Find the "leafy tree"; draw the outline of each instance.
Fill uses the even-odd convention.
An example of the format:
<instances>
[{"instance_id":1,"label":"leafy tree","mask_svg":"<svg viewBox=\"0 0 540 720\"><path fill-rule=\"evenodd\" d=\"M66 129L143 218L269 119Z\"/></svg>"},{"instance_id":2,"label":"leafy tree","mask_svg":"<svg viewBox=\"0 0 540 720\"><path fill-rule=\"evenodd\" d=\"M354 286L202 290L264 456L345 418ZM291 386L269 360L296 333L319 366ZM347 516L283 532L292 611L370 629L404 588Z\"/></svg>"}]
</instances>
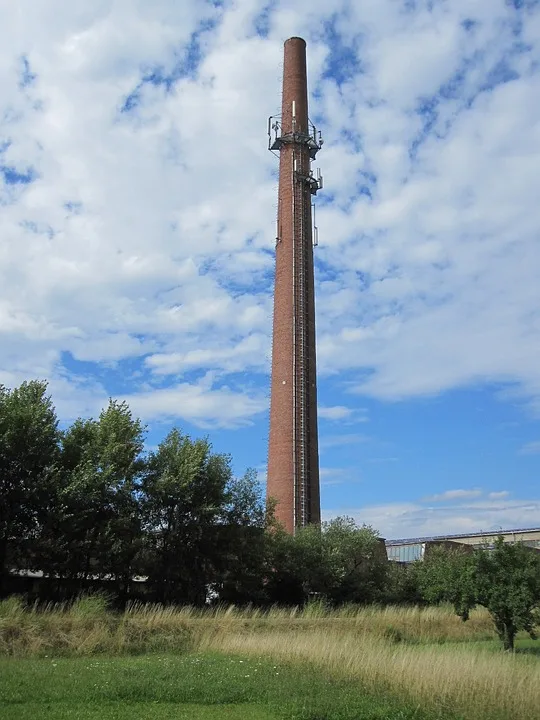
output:
<instances>
[{"instance_id":1,"label":"leafy tree","mask_svg":"<svg viewBox=\"0 0 540 720\"><path fill-rule=\"evenodd\" d=\"M134 419L126 403L111 400L98 419L78 419L63 433L61 443L62 481L59 488L57 505L49 516L47 526L42 539L42 567L50 573L74 580L84 581L93 576L101 577L110 576L116 579L120 596L125 599L135 567L135 562L142 545L142 531L137 495L144 466L142 455L144 431L139 419Z\"/></svg>"},{"instance_id":2,"label":"leafy tree","mask_svg":"<svg viewBox=\"0 0 540 720\"><path fill-rule=\"evenodd\" d=\"M521 630L528 632L531 638L535 639L535 626L540 619L538 613L540 602L540 557L537 552L520 543L512 544L504 542L503 537L498 536L493 552L481 551L476 557L476 585L477 603L487 608L494 622L497 632L506 650L513 650L516 633Z\"/></svg>"},{"instance_id":3,"label":"leafy tree","mask_svg":"<svg viewBox=\"0 0 540 720\"><path fill-rule=\"evenodd\" d=\"M334 605L350 602L355 603L372 602L380 598L385 584L387 568L386 554L376 532L369 526L359 527L352 518L340 517L325 523L320 527L314 525L297 529L294 537L283 534L276 534L274 573L269 589L273 593L277 592L288 595L288 602L304 602L311 596L315 595ZM276 601L286 599L274 596Z\"/></svg>"},{"instance_id":4,"label":"leafy tree","mask_svg":"<svg viewBox=\"0 0 540 720\"><path fill-rule=\"evenodd\" d=\"M101 497L97 497L96 490L91 481L92 473L89 460L90 450L95 438L96 424L94 420L84 420L78 419L60 435L60 470L58 474L54 501L43 525L32 563L35 569L41 569L49 580L45 592L55 594L60 592L63 577L75 580L86 577L90 572L93 533L97 531L99 524L99 513L101 506Z\"/></svg>"},{"instance_id":5,"label":"leafy tree","mask_svg":"<svg viewBox=\"0 0 540 720\"><path fill-rule=\"evenodd\" d=\"M419 573L422 563L418 561L414 563L403 564L396 562L388 562L387 575L384 596L384 603L398 605L417 605L426 604L419 585Z\"/></svg>"},{"instance_id":6,"label":"leafy tree","mask_svg":"<svg viewBox=\"0 0 540 720\"><path fill-rule=\"evenodd\" d=\"M109 514L103 539L105 544L101 569L117 579L122 601L127 595L131 578L135 574L137 557L142 547L142 525L138 499L146 466L143 456L145 429L139 419L133 417L127 403L111 400L108 406L100 415L97 426L97 440L96 455L98 475L106 488L107 509Z\"/></svg>"},{"instance_id":7,"label":"leafy tree","mask_svg":"<svg viewBox=\"0 0 540 720\"><path fill-rule=\"evenodd\" d=\"M314 564L304 557L304 546L309 550L309 545L298 544L298 535L291 535L285 531L280 524L269 532L269 571L265 587L269 603L288 605L303 605L309 597L309 569Z\"/></svg>"},{"instance_id":8,"label":"leafy tree","mask_svg":"<svg viewBox=\"0 0 540 720\"><path fill-rule=\"evenodd\" d=\"M226 487L223 522L218 529L220 536L219 545L220 551L216 568L218 576L216 585L219 601L237 604L253 603L260 604L266 601L265 581L268 574L272 537L267 531L268 526L272 524L273 517L272 508L266 509L256 471L248 470L243 476L231 478Z\"/></svg>"},{"instance_id":9,"label":"leafy tree","mask_svg":"<svg viewBox=\"0 0 540 720\"><path fill-rule=\"evenodd\" d=\"M0 385L0 593L2 589L2 583L9 566L24 565L52 503L57 468L59 435L56 414L50 398L46 394L47 386L45 382L33 381L24 383L18 388L9 390Z\"/></svg>"},{"instance_id":10,"label":"leafy tree","mask_svg":"<svg viewBox=\"0 0 540 720\"><path fill-rule=\"evenodd\" d=\"M154 452L150 454L142 489L147 553L146 558L147 572L161 602L187 602L193 604L202 604L206 601L207 587L215 581L218 558L221 551L219 540L222 535L220 528L225 518L226 488L232 477L231 462L229 456L212 453L210 442L205 439L194 440L174 428Z\"/></svg>"},{"instance_id":11,"label":"leafy tree","mask_svg":"<svg viewBox=\"0 0 540 720\"><path fill-rule=\"evenodd\" d=\"M418 566L419 583L422 594L428 603L448 602L452 604L456 613L464 621L468 620L470 612L476 605L476 564L475 557L467 551L467 548L450 548L443 546L432 547L424 562Z\"/></svg>"},{"instance_id":12,"label":"leafy tree","mask_svg":"<svg viewBox=\"0 0 540 720\"><path fill-rule=\"evenodd\" d=\"M535 638L535 627L540 619L538 613L540 605L540 553L520 543L505 543L503 536L498 536L492 550L479 549L472 554L441 549L427 559L421 581L426 598L431 601L445 600L452 602L457 614L467 621L471 609L478 605L485 607L489 612L505 650L513 650L516 634L523 629Z\"/></svg>"},{"instance_id":13,"label":"leafy tree","mask_svg":"<svg viewBox=\"0 0 540 720\"><path fill-rule=\"evenodd\" d=\"M359 527L352 518L340 517L323 524L322 534L323 564L325 571L318 591L334 604L341 604L346 602L367 603L380 599L385 584L387 567L386 551L373 528L366 526Z\"/></svg>"}]
</instances>

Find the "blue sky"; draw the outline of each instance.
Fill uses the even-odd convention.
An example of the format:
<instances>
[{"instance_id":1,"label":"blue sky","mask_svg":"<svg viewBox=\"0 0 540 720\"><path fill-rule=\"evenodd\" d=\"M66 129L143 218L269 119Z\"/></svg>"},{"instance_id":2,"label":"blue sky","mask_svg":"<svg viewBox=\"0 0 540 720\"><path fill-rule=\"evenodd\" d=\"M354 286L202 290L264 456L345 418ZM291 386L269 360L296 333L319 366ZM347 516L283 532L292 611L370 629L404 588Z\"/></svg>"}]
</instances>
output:
<instances>
[{"instance_id":1,"label":"blue sky","mask_svg":"<svg viewBox=\"0 0 540 720\"><path fill-rule=\"evenodd\" d=\"M324 518L346 513L373 525L387 538L540 525L540 203L540 3L530 0L383 0L184 2L20 0L0 8L0 380L10 388L29 378L47 378L62 421L98 414L109 396L125 398L149 426L148 445L154 447L174 423L194 435L209 434L217 451L231 452L237 472L255 466L265 482L277 160L266 150L266 119L279 111L283 40L294 34L307 38L311 115L326 139L318 159L326 184L316 203L320 242L316 255L322 502Z\"/></svg>"}]
</instances>

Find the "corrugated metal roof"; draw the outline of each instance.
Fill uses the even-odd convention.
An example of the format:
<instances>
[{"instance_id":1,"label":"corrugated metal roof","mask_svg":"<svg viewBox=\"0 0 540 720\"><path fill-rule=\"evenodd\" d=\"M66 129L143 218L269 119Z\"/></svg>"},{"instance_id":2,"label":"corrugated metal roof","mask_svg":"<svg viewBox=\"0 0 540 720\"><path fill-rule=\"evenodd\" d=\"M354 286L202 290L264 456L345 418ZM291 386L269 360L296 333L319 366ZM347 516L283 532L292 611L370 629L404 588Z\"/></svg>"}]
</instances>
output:
<instances>
[{"instance_id":1,"label":"corrugated metal roof","mask_svg":"<svg viewBox=\"0 0 540 720\"><path fill-rule=\"evenodd\" d=\"M386 546L410 544L435 541L453 540L463 538L486 537L484 536L494 537L499 535L520 534L534 532L540 532L540 527L534 528L525 528L506 530L489 530L481 532L457 534L450 535L434 536L388 540L386 542Z\"/></svg>"}]
</instances>

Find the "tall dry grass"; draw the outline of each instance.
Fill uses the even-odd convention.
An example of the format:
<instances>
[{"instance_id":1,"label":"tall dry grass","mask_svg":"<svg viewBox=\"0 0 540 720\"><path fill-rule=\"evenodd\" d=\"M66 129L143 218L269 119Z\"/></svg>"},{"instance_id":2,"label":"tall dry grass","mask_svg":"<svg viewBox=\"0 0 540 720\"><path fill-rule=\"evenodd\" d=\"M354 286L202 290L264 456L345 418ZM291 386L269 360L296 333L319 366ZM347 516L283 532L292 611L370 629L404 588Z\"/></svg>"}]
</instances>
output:
<instances>
[{"instance_id":1,"label":"tall dry grass","mask_svg":"<svg viewBox=\"0 0 540 720\"><path fill-rule=\"evenodd\" d=\"M302 610L295 608L273 608L264 612L258 609L238 609L233 606L204 609L166 607L134 604L121 614L109 613L104 597L85 597L73 604L25 608L20 600L12 598L0 603L0 655L25 656L41 656L53 653L61 655L130 654L157 651L176 652L197 647L201 637L234 635L248 630L256 632L293 632L308 633L323 630L334 636L371 636L393 641L402 640L411 643L481 640L493 637L492 625L486 613L474 612L469 622L464 624L449 608L409 608L397 607L375 608L346 607L336 611L329 611L321 605L314 604Z\"/></svg>"},{"instance_id":2,"label":"tall dry grass","mask_svg":"<svg viewBox=\"0 0 540 720\"><path fill-rule=\"evenodd\" d=\"M540 717L540 664L537 659L481 650L465 643L449 645L418 645L394 644L372 635L331 634L323 630L308 632L265 631L215 634L202 640L201 649L258 656L270 656L280 661L307 663L337 676L356 680L369 692L388 692L407 699L421 707L436 707L443 717L452 710L471 720L502 718L516 720L533 720Z\"/></svg>"}]
</instances>

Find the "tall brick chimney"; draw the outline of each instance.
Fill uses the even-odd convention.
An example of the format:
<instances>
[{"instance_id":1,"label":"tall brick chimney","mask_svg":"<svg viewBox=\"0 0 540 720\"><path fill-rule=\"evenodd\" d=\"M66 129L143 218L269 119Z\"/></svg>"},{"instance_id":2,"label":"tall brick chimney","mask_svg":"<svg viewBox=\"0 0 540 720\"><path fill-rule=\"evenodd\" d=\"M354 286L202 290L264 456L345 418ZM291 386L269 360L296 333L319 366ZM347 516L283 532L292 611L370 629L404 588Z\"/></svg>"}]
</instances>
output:
<instances>
[{"instance_id":1,"label":"tall brick chimney","mask_svg":"<svg viewBox=\"0 0 540 720\"><path fill-rule=\"evenodd\" d=\"M305 40L293 36L285 42L281 117L269 119L269 149L280 156L273 327L270 426L267 485L267 498L277 501L276 518L290 534L298 527L320 522L320 505L317 406L312 206L312 197L322 186L322 176L313 177L311 164L323 142L308 117L308 103Z\"/></svg>"}]
</instances>

